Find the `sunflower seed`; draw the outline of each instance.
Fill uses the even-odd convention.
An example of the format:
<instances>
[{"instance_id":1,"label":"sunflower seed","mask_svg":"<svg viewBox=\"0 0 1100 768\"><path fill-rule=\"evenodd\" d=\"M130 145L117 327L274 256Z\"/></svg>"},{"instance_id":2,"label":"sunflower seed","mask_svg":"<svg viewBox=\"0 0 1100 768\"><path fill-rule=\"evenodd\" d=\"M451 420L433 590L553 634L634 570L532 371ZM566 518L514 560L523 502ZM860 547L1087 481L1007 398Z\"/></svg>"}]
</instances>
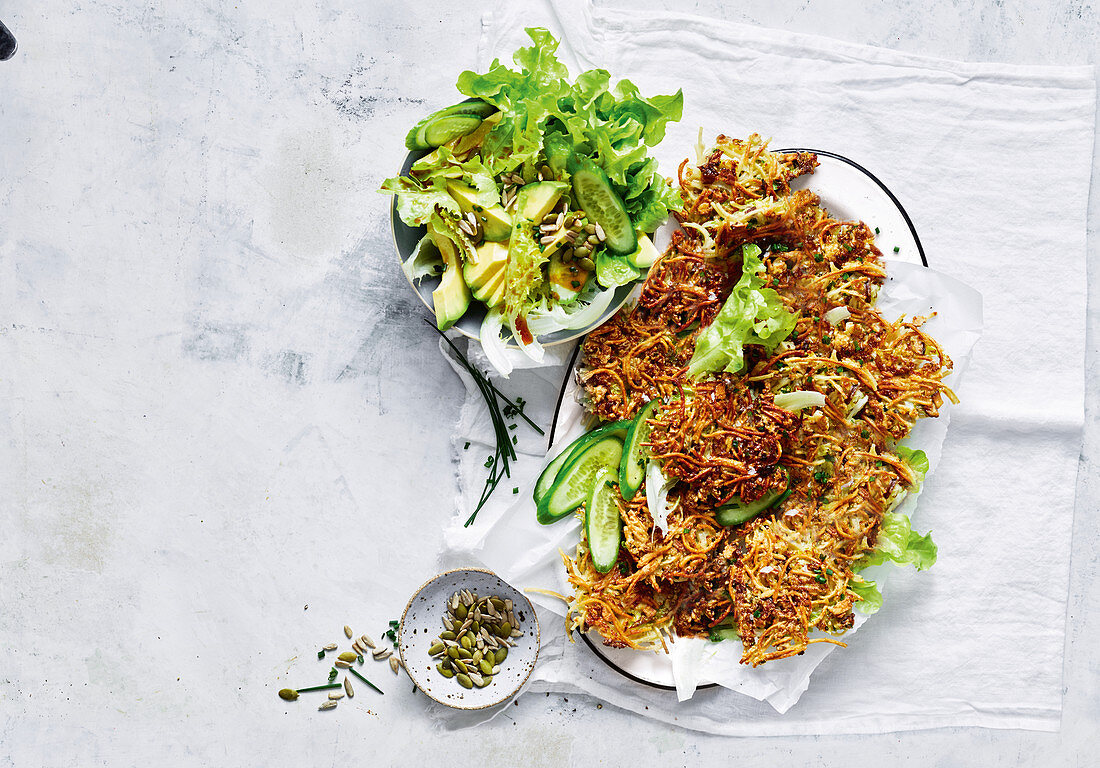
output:
<instances>
[{"instance_id":1,"label":"sunflower seed","mask_svg":"<svg viewBox=\"0 0 1100 768\"><path fill-rule=\"evenodd\" d=\"M454 630L454 625L452 621L447 617L443 617L443 624L448 631Z\"/></svg>"},{"instance_id":2,"label":"sunflower seed","mask_svg":"<svg viewBox=\"0 0 1100 768\"><path fill-rule=\"evenodd\" d=\"M335 660L334 664L337 668L346 669L351 667L351 663L343 660Z\"/></svg>"},{"instance_id":3,"label":"sunflower seed","mask_svg":"<svg viewBox=\"0 0 1100 768\"><path fill-rule=\"evenodd\" d=\"M353 698L354 694L352 686L348 677L345 677L343 685L348 698Z\"/></svg>"},{"instance_id":4,"label":"sunflower seed","mask_svg":"<svg viewBox=\"0 0 1100 768\"><path fill-rule=\"evenodd\" d=\"M347 638L350 639L353 637L353 633L351 627L345 624L344 628L344 632Z\"/></svg>"},{"instance_id":5,"label":"sunflower seed","mask_svg":"<svg viewBox=\"0 0 1100 768\"><path fill-rule=\"evenodd\" d=\"M561 228L565 221L565 215L564 211L558 214L555 221L556 228Z\"/></svg>"},{"instance_id":6,"label":"sunflower seed","mask_svg":"<svg viewBox=\"0 0 1100 768\"><path fill-rule=\"evenodd\" d=\"M339 646L335 643L329 643L322 648L326 651L335 651Z\"/></svg>"},{"instance_id":7,"label":"sunflower seed","mask_svg":"<svg viewBox=\"0 0 1100 768\"><path fill-rule=\"evenodd\" d=\"M540 238L539 243L542 245L547 245L554 241L557 238L553 235L545 235Z\"/></svg>"},{"instance_id":8,"label":"sunflower seed","mask_svg":"<svg viewBox=\"0 0 1100 768\"><path fill-rule=\"evenodd\" d=\"M337 691L328 694L328 699L335 701L343 698L345 694L342 692Z\"/></svg>"},{"instance_id":9,"label":"sunflower seed","mask_svg":"<svg viewBox=\"0 0 1100 768\"><path fill-rule=\"evenodd\" d=\"M374 659L380 661L385 659L392 655L392 650L384 648L379 650L374 651L372 655L373 655Z\"/></svg>"},{"instance_id":10,"label":"sunflower seed","mask_svg":"<svg viewBox=\"0 0 1100 768\"><path fill-rule=\"evenodd\" d=\"M471 237L471 238L476 237L476 227L472 226L466 220L462 220L459 224L459 229Z\"/></svg>"},{"instance_id":11,"label":"sunflower seed","mask_svg":"<svg viewBox=\"0 0 1100 768\"><path fill-rule=\"evenodd\" d=\"M318 709L322 711L334 709L337 705L337 701L329 700L324 702L320 705Z\"/></svg>"},{"instance_id":12,"label":"sunflower seed","mask_svg":"<svg viewBox=\"0 0 1100 768\"><path fill-rule=\"evenodd\" d=\"M513 610L513 601L510 599L504 599L504 608L507 612Z\"/></svg>"},{"instance_id":13,"label":"sunflower seed","mask_svg":"<svg viewBox=\"0 0 1100 768\"><path fill-rule=\"evenodd\" d=\"M373 649L376 647L375 643L368 635L364 634L360 638L360 643L368 648Z\"/></svg>"},{"instance_id":14,"label":"sunflower seed","mask_svg":"<svg viewBox=\"0 0 1100 768\"><path fill-rule=\"evenodd\" d=\"M362 655L365 651L365 650L360 644L358 640L354 640L351 646L353 651L358 655Z\"/></svg>"},{"instance_id":15,"label":"sunflower seed","mask_svg":"<svg viewBox=\"0 0 1100 768\"><path fill-rule=\"evenodd\" d=\"M523 633L519 630L517 629L513 629L510 634L510 637L514 638L522 636Z\"/></svg>"},{"instance_id":16,"label":"sunflower seed","mask_svg":"<svg viewBox=\"0 0 1100 768\"><path fill-rule=\"evenodd\" d=\"M595 233L600 242L606 240L606 234L601 225L597 223L595 226Z\"/></svg>"},{"instance_id":17,"label":"sunflower seed","mask_svg":"<svg viewBox=\"0 0 1100 768\"><path fill-rule=\"evenodd\" d=\"M552 223L548 224L542 224L539 228L541 233L552 233L560 229Z\"/></svg>"},{"instance_id":18,"label":"sunflower seed","mask_svg":"<svg viewBox=\"0 0 1100 768\"><path fill-rule=\"evenodd\" d=\"M398 674L401 665L399 659L395 656L391 656L389 659L389 665L394 674Z\"/></svg>"}]
</instances>

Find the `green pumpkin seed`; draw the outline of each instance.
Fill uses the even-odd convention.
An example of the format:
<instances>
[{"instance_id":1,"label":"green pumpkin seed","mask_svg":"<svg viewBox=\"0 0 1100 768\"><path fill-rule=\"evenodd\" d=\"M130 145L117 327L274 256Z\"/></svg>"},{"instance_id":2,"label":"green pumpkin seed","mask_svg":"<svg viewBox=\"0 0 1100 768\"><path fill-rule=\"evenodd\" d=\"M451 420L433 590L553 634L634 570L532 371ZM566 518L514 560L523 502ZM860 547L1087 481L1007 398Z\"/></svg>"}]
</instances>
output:
<instances>
[{"instance_id":1,"label":"green pumpkin seed","mask_svg":"<svg viewBox=\"0 0 1100 768\"><path fill-rule=\"evenodd\" d=\"M468 675L464 674L458 674L456 678L460 685L461 685L465 688L469 689L473 687L473 684L471 679Z\"/></svg>"},{"instance_id":2,"label":"green pumpkin seed","mask_svg":"<svg viewBox=\"0 0 1100 768\"><path fill-rule=\"evenodd\" d=\"M468 612L468 608L464 603L460 603L454 612L456 617L461 621L463 621L466 619Z\"/></svg>"},{"instance_id":3,"label":"green pumpkin seed","mask_svg":"<svg viewBox=\"0 0 1100 768\"><path fill-rule=\"evenodd\" d=\"M436 665L436 669L446 678L452 678L455 674L454 670L441 663Z\"/></svg>"},{"instance_id":4,"label":"green pumpkin seed","mask_svg":"<svg viewBox=\"0 0 1100 768\"><path fill-rule=\"evenodd\" d=\"M492 675L493 665L489 661L483 659L478 663L478 667L484 675Z\"/></svg>"},{"instance_id":5,"label":"green pumpkin seed","mask_svg":"<svg viewBox=\"0 0 1100 768\"><path fill-rule=\"evenodd\" d=\"M447 647L447 655L452 659L459 659L459 648L455 646Z\"/></svg>"},{"instance_id":6,"label":"green pumpkin seed","mask_svg":"<svg viewBox=\"0 0 1100 768\"><path fill-rule=\"evenodd\" d=\"M429 655L434 656L444 652L446 648L441 641L437 641L428 648Z\"/></svg>"},{"instance_id":7,"label":"green pumpkin seed","mask_svg":"<svg viewBox=\"0 0 1100 768\"><path fill-rule=\"evenodd\" d=\"M495 650L494 656L494 660L496 664L501 664L506 658L508 654L508 648L503 646Z\"/></svg>"},{"instance_id":8,"label":"green pumpkin seed","mask_svg":"<svg viewBox=\"0 0 1100 768\"><path fill-rule=\"evenodd\" d=\"M294 701L298 699L299 695L298 691L294 689L284 688L278 692L279 697L287 701Z\"/></svg>"},{"instance_id":9,"label":"green pumpkin seed","mask_svg":"<svg viewBox=\"0 0 1100 768\"><path fill-rule=\"evenodd\" d=\"M456 640L456 634L452 631L448 630L443 632L439 634L440 639L453 641Z\"/></svg>"},{"instance_id":10,"label":"green pumpkin seed","mask_svg":"<svg viewBox=\"0 0 1100 768\"><path fill-rule=\"evenodd\" d=\"M484 688L492 682L492 675L483 675L478 683L478 688Z\"/></svg>"},{"instance_id":11,"label":"green pumpkin seed","mask_svg":"<svg viewBox=\"0 0 1100 768\"><path fill-rule=\"evenodd\" d=\"M481 626L480 621L476 620L471 623L470 631L475 635L480 631Z\"/></svg>"},{"instance_id":12,"label":"green pumpkin seed","mask_svg":"<svg viewBox=\"0 0 1100 768\"><path fill-rule=\"evenodd\" d=\"M484 658L484 654L482 650L476 650L472 655L471 660L474 664L478 664Z\"/></svg>"},{"instance_id":13,"label":"green pumpkin seed","mask_svg":"<svg viewBox=\"0 0 1100 768\"><path fill-rule=\"evenodd\" d=\"M343 661L350 663L357 660L358 656L355 652L346 651L339 654L338 658Z\"/></svg>"},{"instance_id":14,"label":"green pumpkin seed","mask_svg":"<svg viewBox=\"0 0 1100 768\"><path fill-rule=\"evenodd\" d=\"M462 647L469 651L474 645L468 634L464 634L459 641Z\"/></svg>"},{"instance_id":15,"label":"green pumpkin seed","mask_svg":"<svg viewBox=\"0 0 1100 768\"><path fill-rule=\"evenodd\" d=\"M459 655L459 658L466 660L472 658L472 654L470 650L460 647L456 649Z\"/></svg>"},{"instance_id":16,"label":"green pumpkin seed","mask_svg":"<svg viewBox=\"0 0 1100 768\"><path fill-rule=\"evenodd\" d=\"M496 633L498 637L505 638L509 637L512 631L512 627L506 620L496 629Z\"/></svg>"},{"instance_id":17,"label":"green pumpkin seed","mask_svg":"<svg viewBox=\"0 0 1100 768\"><path fill-rule=\"evenodd\" d=\"M463 661L459 660L454 660L452 666L458 671L462 673L468 673L469 669L467 665Z\"/></svg>"}]
</instances>

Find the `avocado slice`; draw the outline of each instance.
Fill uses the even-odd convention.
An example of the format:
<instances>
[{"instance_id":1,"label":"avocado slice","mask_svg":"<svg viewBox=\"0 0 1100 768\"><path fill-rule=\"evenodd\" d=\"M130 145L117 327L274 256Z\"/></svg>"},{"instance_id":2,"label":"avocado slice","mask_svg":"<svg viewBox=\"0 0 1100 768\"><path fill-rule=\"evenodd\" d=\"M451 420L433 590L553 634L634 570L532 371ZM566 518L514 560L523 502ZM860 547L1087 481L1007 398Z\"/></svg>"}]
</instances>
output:
<instances>
[{"instance_id":1,"label":"avocado slice","mask_svg":"<svg viewBox=\"0 0 1100 768\"><path fill-rule=\"evenodd\" d=\"M441 330L445 330L453 325L468 309L471 299L471 293L462 275L461 262L456 246L450 238L429 225L428 234L442 255L445 265L440 285L432 293L433 307L436 315L437 327Z\"/></svg>"},{"instance_id":2,"label":"avocado slice","mask_svg":"<svg viewBox=\"0 0 1100 768\"><path fill-rule=\"evenodd\" d=\"M660 255L650 238L642 232L637 233L638 246L636 250L627 256L628 261L636 268L645 269L651 266L656 262Z\"/></svg>"},{"instance_id":3,"label":"avocado slice","mask_svg":"<svg viewBox=\"0 0 1100 768\"><path fill-rule=\"evenodd\" d=\"M449 194L458 204L463 213L473 213L482 226L484 239L488 241L498 242L506 240L510 237L513 224L511 215L499 204L488 207L484 207L477 202L478 191L461 181L448 181L446 185Z\"/></svg>"},{"instance_id":4,"label":"avocado slice","mask_svg":"<svg viewBox=\"0 0 1100 768\"><path fill-rule=\"evenodd\" d=\"M589 272L575 260L569 263L564 262L560 252L556 251L551 258L548 269L548 278L551 285L551 292L556 295L560 304L567 305L576 299L589 277Z\"/></svg>"},{"instance_id":5,"label":"avocado slice","mask_svg":"<svg viewBox=\"0 0 1100 768\"><path fill-rule=\"evenodd\" d=\"M495 242L485 242L476 249L476 261L468 260L463 266L463 276L467 284L474 292L475 297L481 299L477 294L479 289L494 278L498 272L503 272L508 260L508 246Z\"/></svg>"},{"instance_id":6,"label":"avocado slice","mask_svg":"<svg viewBox=\"0 0 1100 768\"><path fill-rule=\"evenodd\" d=\"M556 206L562 195L569 187L567 183L555 181L544 181L524 185L519 191L517 197L517 213L523 218L533 222L539 222Z\"/></svg>"},{"instance_id":7,"label":"avocado slice","mask_svg":"<svg viewBox=\"0 0 1100 768\"><path fill-rule=\"evenodd\" d=\"M478 300L483 302L491 309L503 302L504 292L506 281L506 265L502 264L488 280L478 288L473 290L473 296Z\"/></svg>"}]
</instances>

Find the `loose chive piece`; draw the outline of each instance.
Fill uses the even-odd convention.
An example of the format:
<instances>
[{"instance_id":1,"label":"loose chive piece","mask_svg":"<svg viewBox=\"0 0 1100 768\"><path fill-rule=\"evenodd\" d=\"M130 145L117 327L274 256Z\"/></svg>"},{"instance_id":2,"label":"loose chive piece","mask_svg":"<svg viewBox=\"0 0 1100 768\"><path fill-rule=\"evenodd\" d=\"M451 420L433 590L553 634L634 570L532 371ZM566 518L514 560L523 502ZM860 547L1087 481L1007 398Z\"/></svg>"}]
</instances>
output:
<instances>
[{"instance_id":1,"label":"loose chive piece","mask_svg":"<svg viewBox=\"0 0 1100 768\"><path fill-rule=\"evenodd\" d=\"M323 685L295 689L299 693L325 690L329 690L342 687L340 683L332 683Z\"/></svg>"},{"instance_id":2,"label":"loose chive piece","mask_svg":"<svg viewBox=\"0 0 1100 768\"><path fill-rule=\"evenodd\" d=\"M356 670L353 668L349 668L348 671L359 679L371 688L380 694L384 695L384 692L372 683Z\"/></svg>"},{"instance_id":3,"label":"loose chive piece","mask_svg":"<svg viewBox=\"0 0 1100 768\"><path fill-rule=\"evenodd\" d=\"M893 251L894 253L898 253L900 251L900 247L898 246L894 246Z\"/></svg>"},{"instance_id":4,"label":"loose chive piece","mask_svg":"<svg viewBox=\"0 0 1100 768\"><path fill-rule=\"evenodd\" d=\"M323 648L322 650L318 651L317 655L318 659L323 659L325 656L325 652Z\"/></svg>"}]
</instances>

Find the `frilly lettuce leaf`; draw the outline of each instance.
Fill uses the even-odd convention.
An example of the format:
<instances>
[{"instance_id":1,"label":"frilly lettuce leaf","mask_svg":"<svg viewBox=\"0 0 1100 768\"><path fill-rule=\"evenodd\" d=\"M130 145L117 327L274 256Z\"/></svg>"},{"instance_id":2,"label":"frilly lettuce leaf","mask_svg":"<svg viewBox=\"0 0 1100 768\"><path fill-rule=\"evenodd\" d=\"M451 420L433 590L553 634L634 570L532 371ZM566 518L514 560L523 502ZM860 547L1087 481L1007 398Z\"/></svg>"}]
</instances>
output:
<instances>
[{"instance_id":1,"label":"frilly lettuce leaf","mask_svg":"<svg viewBox=\"0 0 1100 768\"><path fill-rule=\"evenodd\" d=\"M737 374L744 366L744 344L761 344L770 352L794 330L797 317L787 310L780 297L773 289L763 288L765 280L757 274L763 267L758 246L751 244L742 247L743 264L741 277L713 322L700 333L687 372L690 377L699 378L705 374L722 370Z\"/></svg>"},{"instance_id":2,"label":"frilly lettuce leaf","mask_svg":"<svg viewBox=\"0 0 1100 768\"><path fill-rule=\"evenodd\" d=\"M445 265L441 254L429 235L425 235L417 244L410 256L403 263L403 269L410 281L418 281L427 276L436 276L442 273Z\"/></svg>"},{"instance_id":3,"label":"frilly lettuce leaf","mask_svg":"<svg viewBox=\"0 0 1100 768\"><path fill-rule=\"evenodd\" d=\"M545 29L527 28L533 46L519 49L513 56L518 72L495 60L484 74L467 71L459 75L458 90L467 96L480 98L498 107L504 115L485 138L481 152L490 171L498 174L537 160L548 132L568 135L575 160L591 159L605 171L617 192L627 204L627 210L637 228L650 231L665 220L669 209L679 210L682 206L678 191L669 189L645 151L663 139L668 122L681 119L683 104L682 92L645 98L634 84L624 79L611 88L609 72L599 69L585 71L570 84L567 70L555 56L559 42Z\"/></svg>"}]
</instances>

